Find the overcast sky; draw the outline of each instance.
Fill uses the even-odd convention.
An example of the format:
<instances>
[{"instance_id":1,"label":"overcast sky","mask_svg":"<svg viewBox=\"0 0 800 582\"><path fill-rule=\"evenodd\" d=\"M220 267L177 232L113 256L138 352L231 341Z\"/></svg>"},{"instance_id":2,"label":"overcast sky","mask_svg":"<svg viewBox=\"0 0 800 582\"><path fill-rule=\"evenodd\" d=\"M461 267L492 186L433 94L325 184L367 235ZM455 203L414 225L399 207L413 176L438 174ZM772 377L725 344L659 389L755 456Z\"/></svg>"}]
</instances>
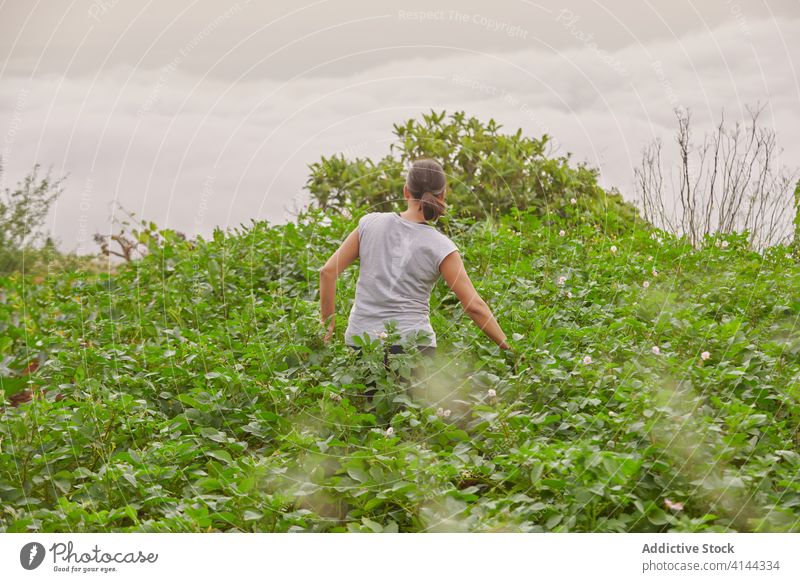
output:
<instances>
[{"instance_id":1,"label":"overcast sky","mask_svg":"<svg viewBox=\"0 0 800 582\"><path fill-rule=\"evenodd\" d=\"M253 219L285 220L294 205L306 202L307 165L323 155L380 156L387 154L393 125L432 109L460 110L536 137L549 132L560 149L600 169L603 184L633 199L633 170L643 147L655 137L671 140L675 129L674 106L691 107L696 133L709 129L723 110L730 121L743 117L746 105L765 104L763 122L776 129L786 166L800 166L800 64L800 0L673 0L669 2L617 0L458 2L248 1L145 2L128 0L0 1L0 152L3 162L2 186L13 186L38 162L58 176L69 175L49 226L66 250L95 251L92 233L109 231L110 203L116 200L139 216L190 234L209 234L214 226L233 227Z\"/></svg>"}]
</instances>

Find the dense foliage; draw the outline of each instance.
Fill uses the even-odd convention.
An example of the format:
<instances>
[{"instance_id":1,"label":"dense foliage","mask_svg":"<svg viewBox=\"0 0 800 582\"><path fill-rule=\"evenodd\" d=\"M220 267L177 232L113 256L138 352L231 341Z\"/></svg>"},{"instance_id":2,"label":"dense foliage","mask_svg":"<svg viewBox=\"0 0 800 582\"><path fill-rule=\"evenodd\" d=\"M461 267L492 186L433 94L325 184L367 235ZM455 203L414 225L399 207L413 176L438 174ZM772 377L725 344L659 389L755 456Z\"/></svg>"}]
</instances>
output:
<instances>
[{"instance_id":1,"label":"dense foliage","mask_svg":"<svg viewBox=\"0 0 800 582\"><path fill-rule=\"evenodd\" d=\"M548 155L549 135L536 139L524 135L521 129L508 135L492 118L486 123L463 112L452 113L430 111L419 120L410 119L393 127L394 140L389 153L377 162L367 158L346 159L343 155L337 154L310 165L310 175L306 185L316 206L328 211L347 213L348 208L365 204L375 211L390 211L395 203L401 202L406 167L414 160L430 156L441 163L448 177L447 200L453 215L460 217L495 217L512 210L532 208L540 215L554 209L559 209L572 198L581 198L586 209L606 218L605 229L623 228L638 218L638 212L615 191L607 192L597 184L598 171L584 164L570 165L571 154L553 157Z\"/></svg>"},{"instance_id":2,"label":"dense foliage","mask_svg":"<svg viewBox=\"0 0 800 582\"><path fill-rule=\"evenodd\" d=\"M336 340L322 345L317 288L319 268L355 224L364 207L346 218L313 209L286 226L261 224L188 242L169 230L150 240L150 254L112 276L76 272L51 275L38 285L19 275L0 278L0 382L7 404L0 416L0 531L800 531L800 341L798 335L800 268L785 248L772 248L763 256L746 250L744 235L707 240L699 251L665 233L637 225L617 235L580 195L575 205L563 200L549 213L533 208L493 219L443 219L441 227L459 244L474 282L526 359L514 366L473 325L443 282L436 287L431 304L440 353L407 392L396 379L423 360L416 353L392 355L386 372L380 347L372 343L360 358L341 341L358 270L351 266L338 283ZM370 403L361 395L368 381L377 381L379 395ZM35 399L13 407L7 402L26 388Z\"/></svg>"},{"instance_id":3,"label":"dense foliage","mask_svg":"<svg viewBox=\"0 0 800 582\"><path fill-rule=\"evenodd\" d=\"M50 207L62 192L63 179L53 179L49 172L43 177L39 176L40 167L37 163L29 174L13 188L4 187L0 192L0 276L19 271L30 273L42 271L52 264L69 268L86 263L73 254L61 254L56 248L56 244L50 237L44 227ZM0 177L3 173L2 162L0 159Z\"/></svg>"}]
</instances>

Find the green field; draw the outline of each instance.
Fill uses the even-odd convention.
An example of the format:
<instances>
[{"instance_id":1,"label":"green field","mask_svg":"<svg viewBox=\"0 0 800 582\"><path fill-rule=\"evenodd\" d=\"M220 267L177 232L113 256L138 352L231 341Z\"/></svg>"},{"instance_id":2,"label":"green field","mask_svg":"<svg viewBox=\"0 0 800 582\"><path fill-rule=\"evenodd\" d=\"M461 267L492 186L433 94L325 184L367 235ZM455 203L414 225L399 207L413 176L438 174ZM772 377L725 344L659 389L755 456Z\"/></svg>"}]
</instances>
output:
<instances>
[{"instance_id":1,"label":"green field","mask_svg":"<svg viewBox=\"0 0 800 582\"><path fill-rule=\"evenodd\" d=\"M759 254L748 250L744 235L723 235L698 249L644 224L614 229L580 197L574 205L563 199L551 208L509 212L498 218L445 218L439 226L458 244L473 282L525 359L512 362L475 327L442 281L431 298L432 324L438 335L439 355L407 392L395 377L421 362L419 354L393 355L387 372L377 345L359 359L341 341L359 268L354 264L338 282L336 339L324 347L319 323L318 270L368 207L348 216L311 210L285 226L260 223L190 242L167 230L146 257L121 268L119 274L57 273L36 282L19 274L0 279L0 383L6 405L0 416L0 532L204 531L512 531L517 532L800 531L800 294L800 266L784 246ZM360 395L369 380L378 382L379 397L371 404ZM31 402L10 405L27 388L34 395Z\"/></svg>"}]
</instances>

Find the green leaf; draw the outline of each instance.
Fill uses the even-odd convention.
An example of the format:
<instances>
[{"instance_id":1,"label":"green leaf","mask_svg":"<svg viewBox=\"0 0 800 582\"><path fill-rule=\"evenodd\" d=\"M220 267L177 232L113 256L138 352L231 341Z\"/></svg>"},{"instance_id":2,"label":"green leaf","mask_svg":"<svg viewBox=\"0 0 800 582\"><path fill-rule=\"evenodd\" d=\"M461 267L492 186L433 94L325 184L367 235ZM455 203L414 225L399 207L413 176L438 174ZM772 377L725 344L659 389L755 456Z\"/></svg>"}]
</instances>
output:
<instances>
[{"instance_id":1,"label":"green leaf","mask_svg":"<svg viewBox=\"0 0 800 582\"><path fill-rule=\"evenodd\" d=\"M383 533L383 526L380 524L366 517L362 517L362 523L376 533Z\"/></svg>"},{"instance_id":2,"label":"green leaf","mask_svg":"<svg viewBox=\"0 0 800 582\"><path fill-rule=\"evenodd\" d=\"M213 450L206 453L209 456L225 463L232 464L233 460L228 452L224 450L219 449L217 450Z\"/></svg>"},{"instance_id":3,"label":"green leaf","mask_svg":"<svg viewBox=\"0 0 800 582\"><path fill-rule=\"evenodd\" d=\"M27 378L4 377L0 376L0 390L4 391L7 398L23 390L27 387Z\"/></svg>"},{"instance_id":4,"label":"green leaf","mask_svg":"<svg viewBox=\"0 0 800 582\"><path fill-rule=\"evenodd\" d=\"M362 483L367 482L370 478L369 474L365 471L359 467L352 466L347 468L347 474L352 478L357 481Z\"/></svg>"}]
</instances>

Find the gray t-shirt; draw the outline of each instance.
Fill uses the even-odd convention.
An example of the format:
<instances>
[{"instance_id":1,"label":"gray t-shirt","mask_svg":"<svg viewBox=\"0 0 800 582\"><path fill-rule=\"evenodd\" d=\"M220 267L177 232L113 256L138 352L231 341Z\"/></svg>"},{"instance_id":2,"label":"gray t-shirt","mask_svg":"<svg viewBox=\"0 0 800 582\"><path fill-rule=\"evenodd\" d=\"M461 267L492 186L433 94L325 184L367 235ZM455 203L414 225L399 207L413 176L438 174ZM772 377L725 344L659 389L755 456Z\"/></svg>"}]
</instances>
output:
<instances>
[{"instance_id":1,"label":"gray t-shirt","mask_svg":"<svg viewBox=\"0 0 800 582\"><path fill-rule=\"evenodd\" d=\"M353 346L352 336L367 333L373 341L384 330L386 321L395 320L402 341L410 333L419 330L429 333L428 341L420 339L420 345L436 346L436 336L431 326L429 316L429 302L432 289L440 276L439 266L446 256L459 249L448 237L429 224L412 222L393 212L373 212L362 217L358 222L360 270L354 303L345 334L345 342Z\"/></svg>"}]
</instances>

